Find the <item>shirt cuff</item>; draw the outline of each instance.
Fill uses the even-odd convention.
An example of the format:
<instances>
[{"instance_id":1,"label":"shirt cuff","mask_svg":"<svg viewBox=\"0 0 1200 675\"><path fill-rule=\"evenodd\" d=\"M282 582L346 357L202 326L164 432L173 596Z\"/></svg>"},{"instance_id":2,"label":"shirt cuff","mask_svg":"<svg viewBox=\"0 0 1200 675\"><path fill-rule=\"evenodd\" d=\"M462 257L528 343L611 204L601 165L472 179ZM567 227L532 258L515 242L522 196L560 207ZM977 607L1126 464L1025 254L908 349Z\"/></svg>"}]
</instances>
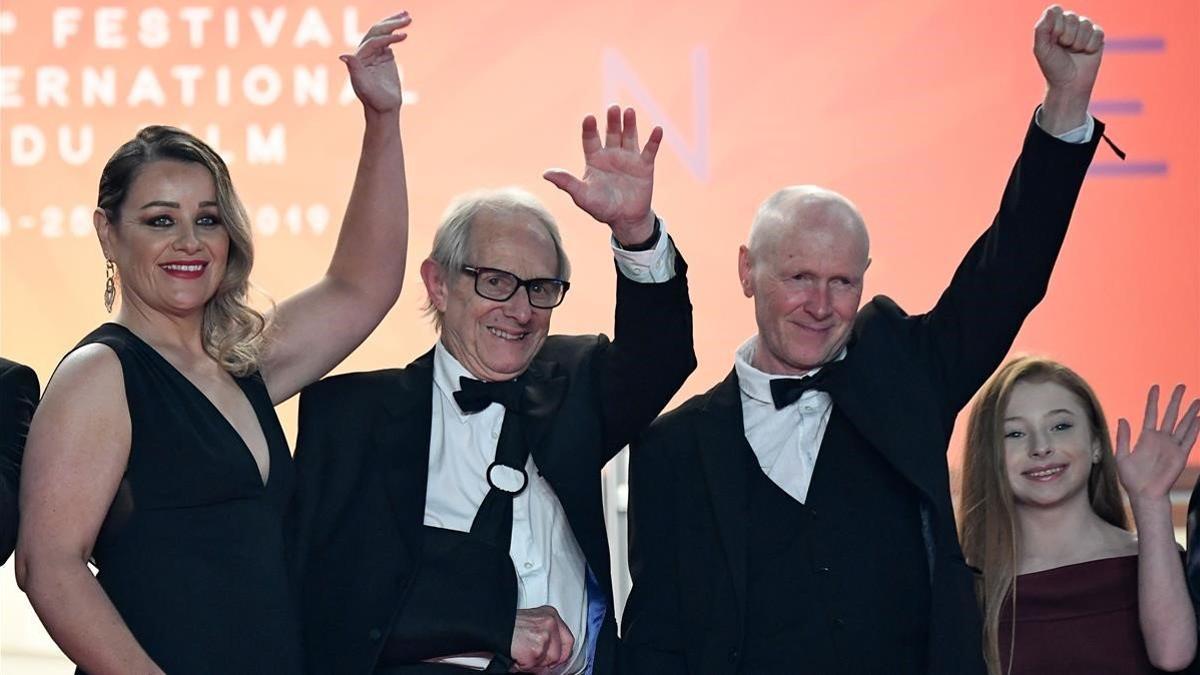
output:
<instances>
[{"instance_id":1,"label":"shirt cuff","mask_svg":"<svg viewBox=\"0 0 1200 675\"><path fill-rule=\"evenodd\" d=\"M659 217L660 233L658 240L654 247L645 251L631 251L621 248L615 237L611 237L610 242L617 267L627 279L642 283L660 283L669 281L675 277L675 263L676 251L673 243L667 235L666 221Z\"/></svg>"},{"instance_id":2,"label":"shirt cuff","mask_svg":"<svg viewBox=\"0 0 1200 675\"><path fill-rule=\"evenodd\" d=\"M1088 113L1085 123L1077 127L1063 133L1055 135L1056 138L1065 142L1076 144L1082 144L1090 142L1094 132L1094 118ZM1035 113L1035 122L1039 127L1044 129L1041 123L1041 106L1039 106Z\"/></svg>"}]
</instances>

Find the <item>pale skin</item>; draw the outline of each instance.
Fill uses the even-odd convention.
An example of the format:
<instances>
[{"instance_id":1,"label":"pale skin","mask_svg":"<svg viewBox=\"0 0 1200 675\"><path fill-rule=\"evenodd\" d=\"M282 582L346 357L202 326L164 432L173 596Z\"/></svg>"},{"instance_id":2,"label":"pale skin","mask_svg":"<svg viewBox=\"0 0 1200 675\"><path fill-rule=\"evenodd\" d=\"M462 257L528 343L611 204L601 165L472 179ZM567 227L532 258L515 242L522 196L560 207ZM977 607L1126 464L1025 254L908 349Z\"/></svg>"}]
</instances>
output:
<instances>
[{"instance_id":1,"label":"pale skin","mask_svg":"<svg viewBox=\"0 0 1200 675\"><path fill-rule=\"evenodd\" d=\"M655 217L651 208L654 162L663 137L663 128L655 126L644 147L639 144L635 109L628 108L623 111L615 104L607 109L604 142L600 140L596 119L589 114L582 123L582 142L585 160L585 171L581 180L560 169L549 169L543 177L568 194L577 205L595 219L609 226L613 235L622 246L640 245L652 236Z\"/></svg>"},{"instance_id":2,"label":"pale skin","mask_svg":"<svg viewBox=\"0 0 1200 675\"><path fill-rule=\"evenodd\" d=\"M1164 670L1182 670L1194 659L1197 646L1195 615L1189 599L1183 570L1177 551L1172 524L1169 492L1181 474L1200 431L1200 399L1193 400L1182 416L1178 417L1185 390L1182 384L1174 389L1161 421L1158 417L1158 386L1152 387L1148 395L1142 429L1134 447L1130 447L1130 423L1124 419L1119 420L1116 441L1117 468L1122 485L1128 494L1138 533L1139 615L1149 657L1154 666Z\"/></svg>"},{"instance_id":3,"label":"pale skin","mask_svg":"<svg viewBox=\"0 0 1200 675\"><path fill-rule=\"evenodd\" d=\"M1092 509L1087 496L1085 472L1074 491L1059 501L1016 500L1019 575L1108 558L1137 555L1139 618L1149 660L1157 668L1168 671L1181 670L1191 662L1196 652L1196 625L1171 520L1169 492L1183 470L1200 430L1200 399L1194 400L1180 416L1184 386L1176 387L1161 419L1158 414L1159 390L1156 384L1148 393L1145 414L1139 437L1131 449L1129 421L1119 419L1115 451L1118 476L1129 498L1138 531L1136 536L1101 519ZM1057 458L1057 453L1070 452L1060 433L1055 431L1062 422L1085 418L1085 414L1057 414L1027 421L1024 425L1013 419L1006 421L1006 432L1011 433L1013 423L1029 438L1027 449L1034 463L1070 463L1069 458ZM1098 447L1093 441L1085 451L1094 455Z\"/></svg>"},{"instance_id":4,"label":"pale skin","mask_svg":"<svg viewBox=\"0 0 1200 675\"><path fill-rule=\"evenodd\" d=\"M860 303L865 273L870 263L868 238L864 224L853 205L835 193L811 185L788 188L774 196L775 206L756 221L749 244L740 247L738 261L739 280L745 295L754 299L758 341L751 365L765 373L779 375L802 375L836 358L847 341Z\"/></svg>"},{"instance_id":5,"label":"pale skin","mask_svg":"<svg viewBox=\"0 0 1200 675\"><path fill-rule=\"evenodd\" d=\"M607 110L604 141L600 137L595 117L588 115L582 122L582 143L586 165L582 179L560 169L547 170L543 177L567 193L578 207L609 228L621 246L640 245L652 237L655 218L652 207L654 161L664 132L655 126L645 146L639 144L636 111L613 105ZM456 270L443 270L435 260L425 259L420 272L432 305L443 315L442 344L476 378L490 382L516 378L528 368L547 334L553 309L532 308L523 289L504 302L481 298L473 291L473 280ZM524 278L554 277L556 260L552 241L535 225L504 217L478 223L472 235L486 241L483 247L471 241L472 264L503 269ZM570 659L575 639L555 608L549 605L517 610L510 655L518 672L539 672L560 666ZM508 343L490 336L489 327L511 335L526 335L520 343Z\"/></svg>"},{"instance_id":6,"label":"pale skin","mask_svg":"<svg viewBox=\"0 0 1200 675\"><path fill-rule=\"evenodd\" d=\"M157 673L161 670L142 649L88 569L93 546L127 465L132 431L120 364L115 354L103 345L89 345L67 356L50 382L31 426L24 460L16 576L48 631L71 660L90 673ZM273 326L260 369L273 404L287 399L334 367L367 337L398 298L404 273L408 215L402 145L399 131L400 83L390 45L403 40L410 18L403 12L373 25L354 54L343 56L356 94L363 103L366 125L358 173L333 258L324 276L315 285L280 303L269 320ZM104 255L117 263L123 301L115 319L148 343L210 399L245 441L265 482L270 470L265 437L250 404L234 381L203 349L200 332L204 308L223 274L229 237L219 223L213 179L202 165L170 161L149 163L135 179L116 223L98 209L94 220ZM164 264L195 260L207 266L199 281L190 283L159 275Z\"/></svg>"},{"instance_id":7,"label":"pale skin","mask_svg":"<svg viewBox=\"0 0 1200 675\"><path fill-rule=\"evenodd\" d=\"M1085 123L1088 115L1087 110L1103 54L1104 30L1089 19L1063 9L1057 5L1052 5L1045 10L1035 26L1033 51L1045 79L1047 90L1043 102L1039 122L1043 129L1053 135L1062 134Z\"/></svg>"},{"instance_id":8,"label":"pale skin","mask_svg":"<svg viewBox=\"0 0 1200 675\"><path fill-rule=\"evenodd\" d=\"M1018 551L1017 572L1025 574L1093 560L1137 553L1137 542L1131 533L1105 521L1093 510L1087 493L1090 474L1103 459L1101 442L1092 430L1094 425L1082 400L1071 390L1054 381L1025 380L1016 383L1011 391L1003 422L1005 463L1017 518ZM1051 476L1038 478L1038 473L1058 472Z\"/></svg>"},{"instance_id":9,"label":"pale skin","mask_svg":"<svg viewBox=\"0 0 1200 675\"><path fill-rule=\"evenodd\" d=\"M514 379L526 370L547 337L553 309L532 307L526 290L520 289L506 301L495 301L481 297L475 291L475 278L463 272L448 274L434 260L425 260L420 270L432 304L442 316L441 343L475 378L487 381L504 381ZM552 239L541 225L517 214L508 215L481 213L473 220L466 261L471 265L505 270L523 279L552 278L557 275L557 257Z\"/></svg>"},{"instance_id":10,"label":"pale skin","mask_svg":"<svg viewBox=\"0 0 1200 675\"><path fill-rule=\"evenodd\" d=\"M570 658L574 645L574 638L555 608L548 605L538 607L518 610L516 614L511 652L514 672L539 672L560 666Z\"/></svg>"}]
</instances>

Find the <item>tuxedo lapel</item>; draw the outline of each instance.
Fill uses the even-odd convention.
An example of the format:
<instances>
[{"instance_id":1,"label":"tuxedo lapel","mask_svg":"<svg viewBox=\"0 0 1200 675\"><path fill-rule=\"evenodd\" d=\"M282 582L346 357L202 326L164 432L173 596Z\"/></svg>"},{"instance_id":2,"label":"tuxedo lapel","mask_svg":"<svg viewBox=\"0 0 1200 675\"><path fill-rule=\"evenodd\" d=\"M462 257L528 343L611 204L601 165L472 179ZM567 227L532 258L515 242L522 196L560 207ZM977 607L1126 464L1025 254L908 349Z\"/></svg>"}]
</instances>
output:
<instances>
[{"instance_id":1,"label":"tuxedo lapel","mask_svg":"<svg viewBox=\"0 0 1200 675\"><path fill-rule=\"evenodd\" d=\"M555 362L536 358L525 374L529 381L525 389L524 409L522 413L522 429L531 454L540 472L548 477L556 474L555 458L548 453L546 446L547 437L555 422L567 388L568 379Z\"/></svg>"},{"instance_id":2,"label":"tuxedo lapel","mask_svg":"<svg viewBox=\"0 0 1200 675\"><path fill-rule=\"evenodd\" d=\"M900 371L896 358L872 358L868 345L859 343L850 345L846 358L826 380L825 387L834 403L864 437L900 475L917 488L926 503L936 504L930 482L939 479L934 467L941 456L931 458L925 449L942 445L943 441L931 437L929 424L915 424L910 421L936 419L939 411L929 410L922 397L906 395L907 388L894 385L912 380L915 375Z\"/></svg>"},{"instance_id":3,"label":"tuxedo lapel","mask_svg":"<svg viewBox=\"0 0 1200 675\"><path fill-rule=\"evenodd\" d=\"M745 437L740 393L736 371L731 371L727 378L714 388L702 407L696 428L698 454L711 496L721 541L724 547L740 609L744 609L746 598L747 568L747 546L746 527L748 516L748 495L742 454L750 449Z\"/></svg>"},{"instance_id":4,"label":"tuxedo lapel","mask_svg":"<svg viewBox=\"0 0 1200 675\"><path fill-rule=\"evenodd\" d=\"M385 486L395 515L403 531L422 525L426 498L432 406L433 349L404 368L395 388L383 402L385 413L374 433L374 440L380 457L385 458Z\"/></svg>"}]
</instances>

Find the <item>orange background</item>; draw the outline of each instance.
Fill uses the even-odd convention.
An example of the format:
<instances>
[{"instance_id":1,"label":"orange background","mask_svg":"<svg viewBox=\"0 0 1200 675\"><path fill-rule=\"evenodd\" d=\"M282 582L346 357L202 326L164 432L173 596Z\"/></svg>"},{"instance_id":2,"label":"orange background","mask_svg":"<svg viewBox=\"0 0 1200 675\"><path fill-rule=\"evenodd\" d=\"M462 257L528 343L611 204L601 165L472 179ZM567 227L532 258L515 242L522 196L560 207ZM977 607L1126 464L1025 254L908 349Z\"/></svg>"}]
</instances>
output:
<instances>
[{"instance_id":1,"label":"orange background","mask_svg":"<svg viewBox=\"0 0 1200 675\"><path fill-rule=\"evenodd\" d=\"M553 320L557 332L611 332L613 273L606 233L539 176L550 165L581 171L578 120L613 101L636 106L645 122L667 126L667 141L659 156L655 205L690 264L700 366L677 400L704 390L727 372L735 349L754 330L752 308L738 288L734 262L758 202L783 184L818 182L855 199L871 228L874 262L867 279L867 297L885 291L914 313L930 307L972 239L989 223L1042 85L1031 51L1031 32L1042 2L863 1L834 3L636 2L576 3L520 1L498 3L412 1L410 39L396 48L411 100L403 113L412 215L408 282L400 301L381 327L339 370L368 369L407 363L436 339L418 312L423 293L416 271L441 212L453 195L477 187L516 184L534 191L559 218L575 269L571 293ZM16 86L24 105L0 109L0 203L9 225L0 224L0 354L34 365L44 383L61 355L104 318L102 257L90 228L56 238L43 236L43 208L93 208L100 169L110 153L142 124L218 125L240 195L250 208L327 205L334 217L325 233L260 230L254 280L271 298L282 299L317 279L327 262L353 176L362 126L357 104L297 105L290 99L293 65L328 67L333 100L343 84L342 2L257 4L287 10L279 46L262 47L249 24L249 2L183 3L215 10L200 47L189 45L176 3L126 2L125 49L99 49L93 36L95 1L63 3L83 9L78 31L62 49L51 44L52 3L9 1L0 6L0 61L25 73ZM1200 394L1200 54L1200 3L1180 0L1153 4L1093 0L1074 6L1105 26L1110 40L1095 98L1106 103L1110 137L1130 154L1126 168L1149 165L1151 174L1093 174L1086 183L1049 295L1025 325L1015 349L1050 354L1075 367L1097 387L1112 417L1139 415L1148 384L1185 382ZM243 135L248 124L285 126L287 156L282 166L254 166L244 161ZM280 101L260 108L235 92L250 63L278 70L285 84ZM77 80L84 65L116 68L118 104L84 108ZM62 65L72 79L68 107L36 105L33 71L44 65ZM56 158L54 137L59 126L94 128L95 153L80 167ZM16 125L33 125L46 135L49 155L34 167L14 166L11 133ZM151 6L167 12L171 41L157 50L137 45L137 16ZM166 105L124 105L134 74L149 65L165 87ZM317 10L335 39L331 46L290 46L303 11ZM206 67L194 106L184 106L168 69L184 63ZM212 92L212 70L224 66L234 75L233 103L223 107ZM398 8L378 2L358 2L359 30ZM224 45L225 10L240 12L240 44ZM1163 45L1145 52L1119 48L1147 38ZM295 428L293 401L280 409L286 428ZM1102 145L1096 162L1111 166L1117 159Z\"/></svg>"}]
</instances>

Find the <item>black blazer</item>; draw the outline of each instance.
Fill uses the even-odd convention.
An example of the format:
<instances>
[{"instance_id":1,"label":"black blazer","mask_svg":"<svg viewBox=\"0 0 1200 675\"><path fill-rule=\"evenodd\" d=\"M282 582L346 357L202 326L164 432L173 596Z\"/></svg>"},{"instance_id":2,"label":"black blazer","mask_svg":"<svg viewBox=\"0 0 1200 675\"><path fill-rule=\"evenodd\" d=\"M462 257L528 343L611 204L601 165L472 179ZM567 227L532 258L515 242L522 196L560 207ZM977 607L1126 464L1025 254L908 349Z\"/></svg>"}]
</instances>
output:
<instances>
[{"instance_id":1,"label":"black blazer","mask_svg":"<svg viewBox=\"0 0 1200 675\"><path fill-rule=\"evenodd\" d=\"M1189 500L1186 525L1187 535L1186 540L1187 546L1185 560L1186 579L1193 606L1200 619L1200 480L1194 486ZM1200 671L1200 656L1195 661L1195 668Z\"/></svg>"},{"instance_id":2,"label":"black blazer","mask_svg":"<svg viewBox=\"0 0 1200 675\"><path fill-rule=\"evenodd\" d=\"M887 297L876 297L859 310L842 370L828 385L834 403L919 496L923 539L930 563L929 671L949 675L984 672L980 623L971 576L957 539L946 456L956 415L1005 356L1025 317L1044 295L1079 190L1104 125L1097 123L1092 143L1075 145L1057 140L1031 124L993 224L971 248L933 310L910 317ZM630 513L632 593L625 610L622 637L629 673L735 673L743 636L746 589L746 485L729 477L744 475L742 454L747 450L736 373L657 421L631 451ZM797 654L797 669L803 668L803 654Z\"/></svg>"},{"instance_id":3,"label":"black blazer","mask_svg":"<svg viewBox=\"0 0 1200 675\"><path fill-rule=\"evenodd\" d=\"M376 665L390 626L405 637L406 652L412 661L449 654L483 651L509 653L516 609L516 580L508 553L470 539L428 541L423 527L433 385L431 351L405 368L333 377L308 387L302 395L296 457L297 493L289 527L304 630L307 667L312 673L370 673ZM609 555L602 506L601 468L653 420L695 367L690 303L683 259L677 255L676 278L663 284L640 284L618 274L615 340L601 336L550 336L530 367L531 375L562 380L567 390L556 410L544 410L524 424L538 470L554 489L589 566L607 593L609 609L597 644L596 673L615 670L616 634Z\"/></svg>"},{"instance_id":4,"label":"black blazer","mask_svg":"<svg viewBox=\"0 0 1200 675\"><path fill-rule=\"evenodd\" d=\"M35 371L25 366L0 357L0 564L4 563L12 553L16 542L18 525L18 497L21 465L26 438L30 422L39 398L39 384Z\"/></svg>"}]
</instances>

